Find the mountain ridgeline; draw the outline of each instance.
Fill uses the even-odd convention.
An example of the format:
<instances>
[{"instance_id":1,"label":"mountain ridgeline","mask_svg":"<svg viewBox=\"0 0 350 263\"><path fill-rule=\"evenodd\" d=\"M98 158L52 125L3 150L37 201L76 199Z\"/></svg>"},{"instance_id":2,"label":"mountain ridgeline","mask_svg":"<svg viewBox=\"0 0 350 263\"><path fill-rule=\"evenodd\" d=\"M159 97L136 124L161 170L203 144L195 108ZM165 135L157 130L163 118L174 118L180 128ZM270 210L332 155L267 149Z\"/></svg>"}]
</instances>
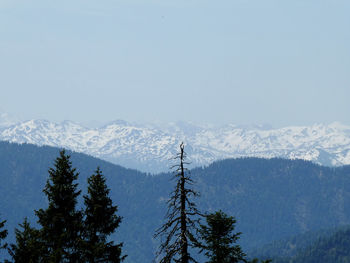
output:
<instances>
[{"instance_id":1,"label":"mountain ridgeline","mask_svg":"<svg viewBox=\"0 0 350 263\"><path fill-rule=\"evenodd\" d=\"M19 122L4 120L0 114L0 140L21 143L30 143L38 145L47 145L55 147L60 147L87 154L127 167L153 173L168 172L169 159L176 154L176 149L182 141L186 141L186 151L191 160L191 168L204 165L208 165L214 161L228 158L247 157L274 157L311 160L316 163L328 166L337 166L350 164L350 127L339 123L325 124L316 124L309 126L293 126L281 128L274 128L264 125L241 126L237 125L225 125L220 127L201 125L185 122L170 123L165 125L151 123L145 124L130 123L120 120L114 121L98 128L88 128L71 121L65 121L57 123L46 120L31 120Z\"/></svg>"},{"instance_id":2,"label":"mountain ridgeline","mask_svg":"<svg viewBox=\"0 0 350 263\"><path fill-rule=\"evenodd\" d=\"M278 159L241 158L218 161L206 167L193 169L191 173L195 183L194 188L202 194L197 200L197 205L200 210L206 212L213 212L220 209L237 219L237 230L243 233L239 242L245 251L297 234L350 224L350 165L336 168L323 167L307 161ZM160 241L153 238L154 231L164 222L166 202L173 188L172 173L164 173L153 176L106 162L84 154L71 152L71 161L79 173L78 181L80 189L85 193L87 186L87 179L99 166L106 177L108 186L111 190L110 196L118 207L118 214L123 217L122 223L113 237L117 242L124 242L124 251L128 256L125 262L151 262ZM33 224L36 220L33 211L48 206L42 191L48 178L48 170L59 153L59 149L45 146L41 147L27 144L22 145L5 142L0 142L0 189L2 196L0 203L0 217L7 220L5 227L9 232L8 242L14 242L13 231L26 215Z\"/></svg>"}]
</instances>

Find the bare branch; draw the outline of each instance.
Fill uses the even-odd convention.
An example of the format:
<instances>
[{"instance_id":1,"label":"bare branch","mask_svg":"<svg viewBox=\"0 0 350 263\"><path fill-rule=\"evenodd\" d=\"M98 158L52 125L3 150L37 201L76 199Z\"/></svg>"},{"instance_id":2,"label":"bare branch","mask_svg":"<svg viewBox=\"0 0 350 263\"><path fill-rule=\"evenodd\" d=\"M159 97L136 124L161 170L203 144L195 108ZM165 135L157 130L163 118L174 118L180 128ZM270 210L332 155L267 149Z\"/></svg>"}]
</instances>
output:
<instances>
[{"instance_id":1,"label":"bare branch","mask_svg":"<svg viewBox=\"0 0 350 263\"><path fill-rule=\"evenodd\" d=\"M172 159L180 162L172 167L174 173L171 179L172 180L176 181L175 188L170 194L170 199L166 202L168 206L166 216L167 222L157 229L154 237L165 237L165 240L161 244L157 253L158 256L164 256L160 259L160 263L170 263L171 261L183 263L196 262L190 255L188 251L188 246L194 246L195 242L197 242L194 236L191 232L196 232L198 223L203 214L200 213L192 199L199 196L199 193L190 187L195 183L190 176L190 172L185 166L191 163L185 162L186 156L183 143L180 144L180 151Z\"/></svg>"}]
</instances>

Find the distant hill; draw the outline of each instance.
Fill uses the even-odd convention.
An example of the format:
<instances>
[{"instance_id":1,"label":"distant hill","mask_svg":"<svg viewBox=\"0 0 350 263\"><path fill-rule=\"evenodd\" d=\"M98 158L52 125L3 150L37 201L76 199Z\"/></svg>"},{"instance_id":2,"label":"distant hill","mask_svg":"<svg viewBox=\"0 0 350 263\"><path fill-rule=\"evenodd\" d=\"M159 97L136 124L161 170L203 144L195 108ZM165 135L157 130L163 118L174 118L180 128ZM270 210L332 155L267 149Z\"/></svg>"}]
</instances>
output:
<instances>
[{"instance_id":1,"label":"distant hill","mask_svg":"<svg viewBox=\"0 0 350 263\"><path fill-rule=\"evenodd\" d=\"M330 239L337 234L346 232L350 229L350 225L347 225L338 227L323 229L312 231L308 231L304 233L282 239L262 246L257 248L249 249L248 254L252 257L263 259L273 259L273 263L287 263L291 262L295 260L303 255L312 248L312 251L320 249L317 247L321 240L322 241ZM319 262L323 262L321 259Z\"/></svg>"},{"instance_id":2,"label":"distant hill","mask_svg":"<svg viewBox=\"0 0 350 263\"><path fill-rule=\"evenodd\" d=\"M240 242L246 250L294 235L316 230L350 224L350 166L335 168L323 167L307 161L297 160L247 158L231 159L215 162L207 167L193 169L191 173L196 182L195 187L202 195L196 202L201 210L210 212L220 209L237 218L237 231L243 232ZM165 203L173 186L170 172L153 176L106 162L84 154L71 153L73 165L80 172L79 187L85 192L87 178L99 165L107 178L107 183L111 190L111 195L114 201L119 207L119 213L124 219L115 238L125 243L125 251L129 256L126 262L138 263L151 261L158 241L153 239L154 230L162 224L165 213ZM0 208L1 218L8 220L7 227L11 234L9 240L13 239L13 228L27 215L33 223L35 219L33 210L46 206L46 200L42 191L48 176L47 170L53 165L54 160L58 155L59 149L51 147L42 147L26 144L22 145L0 142Z\"/></svg>"},{"instance_id":3,"label":"distant hill","mask_svg":"<svg viewBox=\"0 0 350 263\"><path fill-rule=\"evenodd\" d=\"M0 218L7 220L6 228L9 230L10 235L8 241L13 241L13 230L22 220L27 215L32 223L36 222L33 210L47 206L46 198L42 191L48 177L48 169L53 166L54 161L58 155L60 149L46 146L40 147L28 144L21 145L3 142L0 142L0 191L1 195L0 206ZM152 201L152 195L147 195L149 199L145 199L142 193L146 187L144 185L147 181L148 176L135 170L126 169L87 155L69 152L72 157L73 167L77 167L79 173L79 187L85 194L87 183L87 179L99 165L106 176L108 185L111 189L111 194L115 202L119 207L119 212L124 218L119 232L117 235L120 241L128 240L125 244L126 247L132 247L138 251L139 256L145 256L149 258L153 256L152 249L152 245L138 246L139 239L144 240L144 235L139 237L135 230L135 225L140 221L143 228L141 216L156 202ZM138 262L133 260L127 262ZM130 255L129 259L134 259Z\"/></svg>"},{"instance_id":4,"label":"distant hill","mask_svg":"<svg viewBox=\"0 0 350 263\"><path fill-rule=\"evenodd\" d=\"M350 262L350 226L349 228L338 231L329 237L320 238L312 245L305 249L301 251L294 257L288 260L282 261L276 261L276 263L320 263L318 262L327 263L346 263Z\"/></svg>"},{"instance_id":5,"label":"distant hill","mask_svg":"<svg viewBox=\"0 0 350 263\"><path fill-rule=\"evenodd\" d=\"M262 247L261 248L250 252L255 256L262 258L272 258L274 263L320 263L318 262L327 263L346 263L350 262L350 226L345 226L339 228L320 231L310 232L300 235L281 241L276 242Z\"/></svg>"},{"instance_id":6,"label":"distant hill","mask_svg":"<svg viewBox=\"0 0 350 263\"><path fill-rule=\"evenodd\" d=\"M64 147L71 150L88 154L127 167L154 173L168 171L168 161L176 152L176 148L182 141L186 142L188 155L192 163L191 168L204 165L208 165L214 161L228 158L247 157L256 157L269 158L274 157L310 160L316 163L327 166L337 166L350 164L350 127L339 123L325 124L316 124L308 126L294 126L279 128L273 128L268 126L254 125L249 126L227 125L219 127L199 125L186 122L171 123L162 125L149 123L145 124L130 123L122 120L117 120L97 128L88 128L71 121L65 121L58 123L45 120L12 121L3 113L0 117L0 140L21 143L30 143L38 145L47 145L57 147Z\"/></svg>"}]
</instances>

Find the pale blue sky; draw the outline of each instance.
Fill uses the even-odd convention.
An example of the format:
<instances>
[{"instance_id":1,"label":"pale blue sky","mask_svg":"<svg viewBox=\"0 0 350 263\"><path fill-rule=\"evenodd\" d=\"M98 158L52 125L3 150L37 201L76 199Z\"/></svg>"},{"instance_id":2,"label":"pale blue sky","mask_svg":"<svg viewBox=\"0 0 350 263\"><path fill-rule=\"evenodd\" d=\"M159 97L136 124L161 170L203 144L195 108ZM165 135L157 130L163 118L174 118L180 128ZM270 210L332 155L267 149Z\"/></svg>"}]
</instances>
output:
<instances>
[{"instance_id":1,"label":"pale blue sky","mask_svg":"<svg viewBox=\"0 0 350 263\"><path fill-rule=\"evenodd\" d=\"M269 123L275 126L296 125L337 121L350 125L350 1L346 0L253 0L224 0L220 1L194 0L128 0L122 1L62 0L58 1L40 0L0 0L0 108L23 118L44 118L57 121L68 119L77 121L125 119L131 121L175 121L179 120L218 124L229 123L243 124L260 123Z\"/></svg>"}]
</instances>

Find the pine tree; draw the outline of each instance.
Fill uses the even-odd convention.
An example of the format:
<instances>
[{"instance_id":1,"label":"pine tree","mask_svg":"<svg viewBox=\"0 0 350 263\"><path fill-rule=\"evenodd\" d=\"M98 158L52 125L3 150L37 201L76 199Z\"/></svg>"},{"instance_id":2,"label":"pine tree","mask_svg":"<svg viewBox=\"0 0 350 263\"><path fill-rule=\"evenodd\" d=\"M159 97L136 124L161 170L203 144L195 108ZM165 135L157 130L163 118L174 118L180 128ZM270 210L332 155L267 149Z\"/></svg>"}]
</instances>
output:
<instances>
[{"instance_id":1,"label":"pine tree","mask_svg":"<svg viewBox=\"0 0 350 263\"><path fill-rule=\"evenodd\" d=\"M195 232L201 214L197 209L195 204L191 199L198 196L198 193L191 188L193 181L190 177L190 175L185 165L186 154L184 150L184 146L183 142L180 146L180 151L175 158L175 159L179 160L179 164L174 166L176 172L173 179L176 179L176 186L167 203L168 205L168 210L166 216L167 222L156 231L155 237L161 236L166 238L161 244L157 255L161 258L159 263L169 263L172 261L183 263L196 262L191 256L188 250L188 248L197 242L193 233Z\"/></svg>"},{"instance_id":2,"label":"pine tree","mask_svg":"<svg viewBox=\"0 0 350 263\"><path fill-rule=\"evenodd\" d=\"M8 231L6 229L2 230L1 229L3 229L5 225L6 221L6 220L2 221L1 220L0 225L0 249L5 249L7 247L7 243L2 244L2 240L6 238L8 233Z\"/></svg>"},{"instance_id":3,"label":"pine tree","mask_svg":"<svg viewBox=\"0 0 350 263\"><path fill-rule=\"evenodd\" d=\"M81 225L82 216L81 212L76 210L77 198L81 191L77 191L77 184L73 182L77 180L78 174L72 166L69 155L63 150L55 161L54 168L49 168L49 178L43 191L47 196L49 203L48 208L35 211L38 218L38 222L42 227L41 231L41 236L44 246L44 261L57 263L62 262L79 262L80 258L79 252Z\"/></svg>"},{"instance_id":4,"label":"pine tree","mask_svg":"<svg viewBox=\"0 0 350 263\"><path fill-rule=\"evenodd\" d=\"M84 243L83 248L85 261L90 263L101 262L114 262L119 263L126 257L121 255L122 243L115 245L111 242L107 242L108 236L115 232L121 221L121 217L116 214L118 209L117 206L113 206L112 201L109 196L109 190L106 185L106 180L99 168L96 171L88 180L88 195L84 196L85 209L84 230Z\"/></svg>"},{"instance_id":5,"label":"pine tree","mask_svg":"<svg viewBox=\"0 0 350 263\"><path fill-rule=\"evenodd\" d=\"M201 225L199 231L199 237L202 242L195 245L201 249L200 252L204 251L209 260L207 263L226 263L247 262L245 258L246 255L243 252L240 246L236 243L241 233L234 233L235 226L236 220L232 217L228 216L220 210L220 211L207 215L206 218L207 225Z\"/></svg>"},{"instance_id":6,"label":"pine tree","mask_svg":"<svg viewBox=\"0 0 350 263\"><path fill-rule=\"evenodd\" d=\"M16 240L16 244L11 244L9 250L11 256L16 263L33 263L42 262L42 256L41 258L42 253L41 249L42 245L40 241L40 232L37 230L31 227L26 217L23 223L18 225L23 229L21 230L16 228L15 230Z\"/></svg>"}]
</instances>

